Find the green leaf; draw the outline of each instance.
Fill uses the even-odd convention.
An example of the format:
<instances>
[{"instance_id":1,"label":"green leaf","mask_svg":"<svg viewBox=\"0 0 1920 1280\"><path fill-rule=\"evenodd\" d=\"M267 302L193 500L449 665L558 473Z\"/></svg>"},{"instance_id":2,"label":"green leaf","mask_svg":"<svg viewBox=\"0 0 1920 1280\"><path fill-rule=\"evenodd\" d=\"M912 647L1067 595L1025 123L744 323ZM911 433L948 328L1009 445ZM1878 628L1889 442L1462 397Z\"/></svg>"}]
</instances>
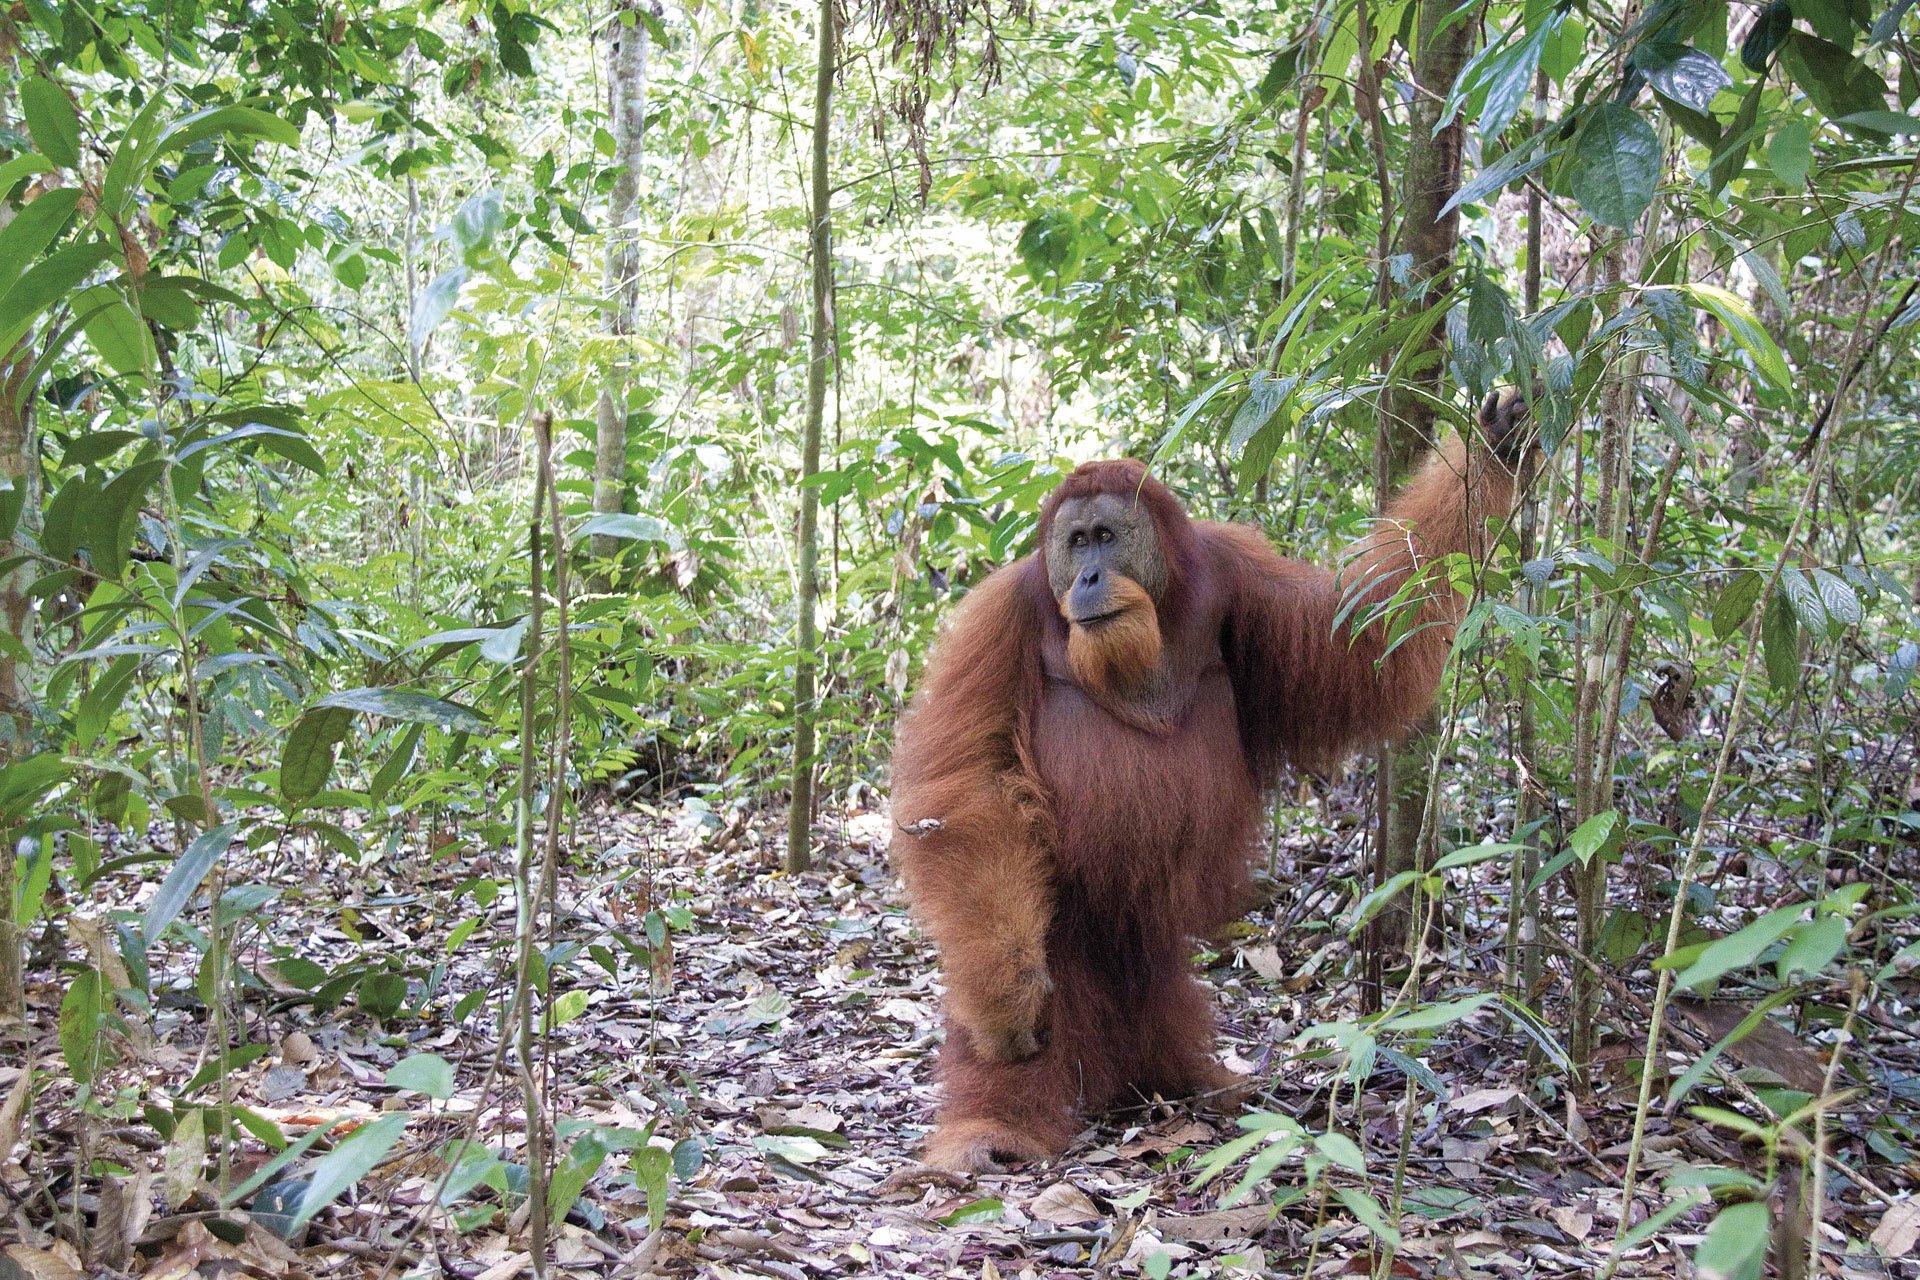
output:
<instances>
[{"instance_id":1,"label":"green leaf","mask_svg":"<svg viewBox=\"0 0 1920 1280\"><path fill-rule=\"evenodd\" d=\"M1765 381L1777 389L1790 389L1792 378L1785 356L1752 307L1745 299L1720 286L1694 282L1674 287L1677 291L1717 318L1752 360L1756 370Z\"/></svg>"},{"instance_id":2,"label":"green leaf","mask_svg":"<svg viewBox=\"0 0 1920 1280\"><path fill-rule=\"evenodd\" d=\"M1871 133L1898 135L1911 135L1920 133L1920 118L1910 114L1883 110L1868 110L1848 114L1839 118L1838 123L1855 130Z\"/></svg>"},{"instance_id":3,"label":"green leaf","mask_svg":"<svg viewBox=\"0 0 1920 1280\"><path fill-rule=\"evenodd\" d=\"M1364 1177L1366 1170L1365 1156L1356 1142L1344 1134L1336 1132L1320 1134L1315 1140L1315 1147L1337 1166Z\"/></svg>"},{"instance_id":4,"label":"green leaf","mask_svg":"<svg viewBox=\"0 0 1920 1280\"><path fill-rule=\"evenodd\" d=\"M1780 49L1782 64L1822 114L1837 122L1859 113L1885 111L1888 89L1879 74L1844 48L1804 32L1793 32Z\"/></svg>"},{"instance_id":5,"label":"green leaf","mask_svg":"<svg viewBox=\"0 0 1920 1280\"><path fill-rule=\"evenodd\" d=\"M167 151L183 149L204 138L220 134L257 138L284 146L297 147L301 141L299 131L291 124L265 111L243 106L231 105L210 108L185 116L168 127L161 135L156 145L156 154Z\"/></svg>"},{"instance_id":6,"label":"green leaf","mask_svg":"<svg viewBox=\"0 0 1920 1280\"><path fill-rule=\"evenodd\" d=\"M350 730L354 712L344 708L322 708L303 713L288 735L282 750L279 781L281 794L292 808L299 808L323 789L336 761L338 746Z\"/></svg>"},{"instance_id":7,"label":"green leaf","mask_svg":"<svg viewBox=\"0 0 1920 1280\"><path fill-rule=\"evenodd\" d=\"M428 724L453 732L484 733L492 727L472 709L416 691L385 687L367 687L331 694L313 703L314 708L338 707L404 722Z\"/></svg>"},{"instance_id":8,"label":"green leaf","mask_svg":"<svg viewBox=\"0 0 1920 1280\"><path fill-rule=\"evenodd\" d=\"M79 166L81 157L79 120L71 101L59 86L39 76L30 76L20 82L17 90L26 124L38 151L61 167L72 169Z\"/></svg>"},{"instance_id":9,"label":"green leaf","mask_svg":"<svg viewBox=\"0 0 1920 1280\"><path fill-rule=\"evenodd\" d=\"M1768 148L1768 163L1777 178L1790 190L1798 191L1804 188L1811 168L1811 131L1803 121L1793 120L1787 122L1773 135Z\"/></svg>"},{"instance_id":10,"label":"green leaf","mask_svg":"<svg viewBox=\"0 0 1920 1280\"><path fill-rule=\"evenodd\" d=\"M1373 1196L1362 1190L1343 1186L1335 1188L1335 1194L1351 1213L1377 1238L1398 1249L1401 1240L1400 1232L1388 1222L1384 1209Z\"/></svg>"},{"instance_id":11,"label":"green leaf","mask_svg":"<svg viewBox=\"0 0 1920 1280\"><path fill-rule=\"evenodd\" d=\"M71 1075L76 1083L86 1085L92 1081L97 1063L98 1033L105 1010L103 985L99 971L90 966L76 972L62 1001L58 1017L58 1038Z\"/></svg>"},{"instance_id":12,"label":"green leaf","mask_svg":"<svg viewBox=\"0 0 1920 1280\"><path fill-rule=\"evenodd\" d=\"M117 289L102 284L83 290L74 300L73 309L87 338L101 358L119 374L130 376L143 374L153 365L155 353L150 335L145 325Z\"/></svg>"},{"instance_id":13,"label":"green leaf","mask_svg":"<svg viewBox=\"0 0 1920 1280\"><path fill-rule=\"evenodd\" d=\"M376 808L385 803L385 798L412 765L424 727L415 722L400 736L388 758L371 780L369 790L371 801Z\"/></svg>"},{"instance_id":14,"label":"green leaf","mask_svg":"<svg viewBox=\"0 0 1920 1280\"><path fill-rule=\"evenodd\" d=\"M1594 815L1579 825L1569 837L1569 847L1584 868L1607 844L1619 820L1619 812L1611 809Z\"/></svg>"},{"instance_id":15,"label":"green leaf","mask_svg":"<svg viewBox=\"0 0 1920 1280\"><path fill-rule=\"evenodd\" d=\"M1764 1203L1750 1201L1728 1206L1715 1218L1695 1254L1694 1263L1698 1280L1759 1280L1772 1236L1770 1211Z\"/></svg>"},{"instance_id":16,"label":"green leaf","mask_svg":"<svg viewBox=\"0 0 1920 1280\"><path fill-rule=\"evenodd\" d=\"M1718 92L1731 86L1732 80L1718 60L1696 49L1664 45L1644 44L1635 49L1634 60L1656 92L1697 112L1706 113Z\"/></svg>"},{"instance_id":17,"label":"green leaf","mask_svg":"<svg viewBox=\"0 0 1920 1280\"><path fill-rule=\"evenodd\" d=\"M543 1024L544 1030L550 1031L563 1026L585 1013L588 1007L590 993L584 989L575 988L560 994L547 1011Z\"/></svg>"},{"instance_id":18,"label":"green leaf","mask_svg":"<svg viewBox=\"0 0 1920 1280\"><path fill-rule=\"evenodd\" d=\"M668 525L654 517L619 513L599 513L584 521L574 533L575 539L597 536L670 545L673 541Z\"/></svg>"},{"instance_id":19,"label":"green leaf","mask_svg":"<svg viewBox=\"0 0 1920 1280\"><path fill-rule=\"evenodd\" d=\"M1816 977L1836 958L1847 945L1849 930L1846 920L1839 915L1823 915L1797 931L1792 940L1779 956L1776 967L1777 975L1782 982L1791 982L1799 972Z\"/></svg>"},{"instance_id":20,"label":"green leaf","mask_svg":"<svg viewBox=\"0 0 1920 1280\"><path fill-rule=\"evenodd\" d=\"M1716 639L1725 640L1740 628L1750 614L1765 585L1764 575L1750 570L1737 571L1714 605L1712 615L1712 627Z\"/></svg>"},{"instance_id":21,"label":"green leaf","mask_svg":"<svg viewBox=\"0 0 1920 1280\"><path fill-rule=\"evenodd\" d=\"M408 1117L405 1112L396 1112L362 1126L344 1139L314 1167L312 1177L293 1220L295 1230L344 1193L381 1162L397 1143L404 1132Z\"/></svg>"},{"instance_id":22,"label":"green leaf","mask_svg":"<svg viewBox=\"0 0 1920 1280\"><path fill-rule=\"evenodd\" d=\"M1574 145L1568 171L1569 190L1582 209L1599 224L1624 230L1632 229L1652 201L1659 175L1660 161L1658 137L1648 123L1628 107L1609 100L1591 114Z\"/></svg>"},{"instance_id":23,"label":"green leaf","mask_svg":"<svg viewBox=\"0 0 1920 1280\"><path fill-rule=\"evenodd\" d=\"M0 288L10 291L14 285L60 235L75 212L81 193L77 188L58 188L44 191L19 211L0 233Z\"/></svg>"},{"instance_id":24,"label":"green leaf","mask_svg":"<svg viewBox=\"0 0 1920 1280\"><path fill-rule=\"evenodd\" d=\"M1800 677L1800 659L1798 649L1797 624L1784 592L1776 591L1768 599L1762 621L1762 638L1764 658L1771 689L1776 697L1785 697L1795 689Z\"/></svg>"},{"instance_id":25,"label":"green leaf","mask_svg":"<svg viewBox=\"0 0 1920 1280\"><path fill-rule=\"evenodd\" d=\"M1417 1009L1391 1017L1379 1024L1379 1031L1407 1032L1432 1029L1453 1024L1471 1016L1497 997L1493 993L1479 995L1424 1005Z\"/></svg>"},{"instance_id":26,"label":"green leaf","mask_svg":"<svg viewBox=\"0 0 1920 1280\"><path fill-rule=\"evenodd\" d=\"M1733 178L1741 174L1755 136L1759 110L1766 83L1763 77L1755 81L1745 94L1734 120L1711 158L1709 170L1709 190L1716 194L1723 190Z\"/></svg>"},{"instance_id":27,"label":"green leaf","mask_svg":"<svg viewBox=\"0 0 1920 1280\"><path fill-rule=\"evenodd\" d=\"M152 900L143 919L142 932L149 945L160 938L168 926L179 916L213 867L226 852L237 831L237 824L227 823L204 832L190 843L187 849L176 862Z\"/></svg>"},{"instance_id":28,"label":"green leaf","mask_svg":"<svg viewBox=\"0 0 1920 1280\"><path fill-rule=\"evenodd\" d=\"M1762 13L1742 43L1740 54L1743 65L1763 79L1773 53L1792 31L1793 14L1789 0L1775 0Z\"/></svg>"},{"instance_id":29,"label":"green leaf","mask_svg":"<svg viewBox=\"0 0 1920 1280\"><path fill-rule=\"evenodd\" d=\"M456 1086L454 1069L449 1061L440 1055L432 1053L418 1053L410 1056L395 1064L386 1074L385 1083L393 1088L411 1090L444 1102L453 1096Z\"/></svg>"},{"instance_id":30,"label":"green leaf","mask_svg":"<svg viewBox=\"0 0 1920 1280\"><path fill-rule=\"evenodd\" d=\"M1735 933L1715 940L1706 947L1690 966L1680 973L1675 982L1682 987L1697 989L1733 970L1751 965L1767 948L1791 931L1805 916L1807 911L1804 903L1769 911Z\"/></svg>"},{"instance_id":31,"label":"green leaf","mask_svg":"<svg viewBox=\"0 0 1920 1280\"><path fill-rule=\"evenodd\" d=\"M1828 622L1842 627L1860 624L1864 619L1863 606L1853 586L1844 579L1825 569L1815 568L1810 571L1813 586Z\"/></svg>"},{"instance_id":32,"label":"green leaf","mask_svg":"<svg viewBox=\"0 0 1920 1280\"><path fill-rule=\"evenodd\" d=\"M1800 624L1810 632L1820 632L1829 628L1830 619L1820 593L1807 576L1797 565L1787 564L1782 567L1779 578L1778 591L1788 599Z\"/></svg>"},{"instance_id":33,"label":"green leaf","mask_svg":"<svg viewBox=\"0 0 1920 1280\"><path fill-rule=\"evenodd\" d=\"M373 1017L381 1019L389 1018L398 1013L405 1001L407 993L406 979L402 974L385 971L368 972L360 978L355 993L357 1004Z\"/></svg>"},{"instance_id":34,"label":"green leaf","mask_svg":"<svg viewBox=\"0 0 1920 1280\"><path fill-rule=\"evenodd\" d=\"M645 1196L650 1229L656 1231L661 1229L668 1205L669 1191L668 1179L673 1167L673 1155L663 1148L650 1145L635 1149L629 1161L635 1184L642 1189Z\"/></svg>"},{"instance_id":35,"label":"green leaf","mask_svg":"<svg viewBox=\"0 0 1920 1280\"><path fill-rule=\"evenodd\" d=\"M447 271L435 278L419 296L409 326L409 341L415 350L422 348L430 336L450 314L469 275L465 266Z\"/></svg>"},{"instance_id":36,"label":"green leaf","mask_svg":"<svg viewBox=\"0 0 1920 1280\"><path fill-rule=\"evenodd\" d=\"M1442 216L1465 204L1480 201L1543 166L1560 154L1560 148L1545 148L1535 140L1516 146L1491 164L1483 165L1479 173L1460 187L1441 209Z\"/></svg>"},{"instance_id":37,"label":"green leaf","mask_svg":"<svg viewBox=\"0 0 1920 1280\"><path fill-rule=\"evenodd\" d=\"M936 1220L946 1226L953 1227L997 1221L1005 1214L1004 1201L996 1197L984 1197L969 1201Z\"/></svg>"},{"instance_id":38,"label":"green leaf","mask_svg":"<svg viewBox=\"0 0 1920 1280\"><path fill-rule=\"evenodd\" d=\"M62 247L37 261L0 298L0 350L10 350L48 308L74 294L83 280L110 256L110 246L102 239Z\"/></svg>"}]
</instances>

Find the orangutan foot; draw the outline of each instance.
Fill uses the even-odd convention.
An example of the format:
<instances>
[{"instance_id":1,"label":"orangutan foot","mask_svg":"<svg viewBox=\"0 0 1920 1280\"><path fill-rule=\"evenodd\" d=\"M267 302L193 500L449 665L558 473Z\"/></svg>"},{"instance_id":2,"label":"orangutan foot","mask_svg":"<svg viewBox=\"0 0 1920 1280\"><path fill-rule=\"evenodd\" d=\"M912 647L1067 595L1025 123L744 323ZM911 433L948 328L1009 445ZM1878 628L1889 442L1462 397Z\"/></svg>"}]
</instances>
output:
<instances>
[{"instance_id":1,"label":"orangutan foot","mask_svg":"<svg viewBox=\"0 0 1920 1280\"><path fill-rule=\"evenodd\" d=\"M1257 1091L1257 1085L1253 1077L1232 1070L1210 1059L1196 1076L1190 1104L1200 1110L1224 1114L1234 1113L1242 1109Z\"/></svg>"},{"instance_id":2,"label":"orangutan foot","mask_svg":"<svg viewBox=\"0 0 1920 1280\"><path fill-rule=\"evenodd\" d=\"M1017 1161L1043 1161L1058 1153L1046 1144L1003 1123L985 1118L967 1118L942 1123L925 1143L924 1162L931 1167L962 1173L1004 1172L1008 1164Z\"/></svg>"}]
</instances>

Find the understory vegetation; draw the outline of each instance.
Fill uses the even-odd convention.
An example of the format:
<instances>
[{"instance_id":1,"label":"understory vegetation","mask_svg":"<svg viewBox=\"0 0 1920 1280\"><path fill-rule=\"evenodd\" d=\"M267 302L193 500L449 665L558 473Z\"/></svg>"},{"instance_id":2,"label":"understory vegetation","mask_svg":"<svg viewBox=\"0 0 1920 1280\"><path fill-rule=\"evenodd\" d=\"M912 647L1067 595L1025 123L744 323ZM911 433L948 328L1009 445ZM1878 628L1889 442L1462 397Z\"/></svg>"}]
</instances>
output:
<instances>
[{"instance_id":1,"label":"understory vegetation","mask_svg":"<svg viewBox=\"0 0 1920 1280\"><path fill-rule=\"evenodd\" d=\"M0 1276L251 1274L947 1275L1901 1276L1920 1259L1920 750L1920 394L1920 14L1911 0L1371 0L835 3L22 0L0 14ZM968 1181L915 1166L932 1107L938 985L885 857L891 733L943 618L990 570L1031 550L1040 500L1078 461L1142 457L1198 517L1256 522L1286 554L1330 564L1425 453L1503 388L1520 389L1542 448L1488 559L1448 565L1465 604L1436 715L1407 744L1280 788L1254 910L1197 948L1229 1056L1261 1089L1237 1116L1152 1098L1093 1125L1062 1162Z\"/></svg>"}]
</instances>

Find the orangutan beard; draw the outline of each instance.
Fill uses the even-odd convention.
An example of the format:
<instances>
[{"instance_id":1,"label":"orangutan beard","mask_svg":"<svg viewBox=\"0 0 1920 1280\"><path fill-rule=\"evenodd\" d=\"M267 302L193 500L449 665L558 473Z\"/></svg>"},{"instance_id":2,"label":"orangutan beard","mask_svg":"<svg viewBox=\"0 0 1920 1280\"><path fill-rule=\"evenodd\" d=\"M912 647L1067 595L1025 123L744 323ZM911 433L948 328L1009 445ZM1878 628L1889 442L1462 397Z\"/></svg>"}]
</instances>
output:
<instances>
[{"instance_id":1,"label":"orangutan beard","mask_svg":"<svg viewBox=\"0 0 1920 1280\"><path fill-rule=\"evenodd\" d=\"M1139 691L1159 664L1162 643L1155 604L1145 589L1128 577L1116 575L1109 599L1116 612L1088 627L1069 619L1068 660L1075 677L1085 689L1096 695L1117 696Z\"/></svg>"}]
</instances>

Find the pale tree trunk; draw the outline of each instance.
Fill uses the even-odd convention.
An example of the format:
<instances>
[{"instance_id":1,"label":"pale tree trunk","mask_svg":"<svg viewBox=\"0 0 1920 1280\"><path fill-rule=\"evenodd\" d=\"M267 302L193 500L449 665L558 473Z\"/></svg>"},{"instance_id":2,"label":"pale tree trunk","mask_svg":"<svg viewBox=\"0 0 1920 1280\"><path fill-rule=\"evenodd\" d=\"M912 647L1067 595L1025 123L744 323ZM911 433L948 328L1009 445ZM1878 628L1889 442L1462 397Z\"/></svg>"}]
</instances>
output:
<instances>
[{"instance_id":1,"label":"pale tree trunk","mask_svg":"<svg viewBox=\"0 0 1920 1280\"><path fill-rule=\"evenodd\" d=\"M1442 0L1420 0L1414 56L1414 92L1400 204L1401 219L1395 249L1411 258L1405 296L1412 307L1432 306L1447 290L1458 240L1459 212L1440 213L1460 187L1464 125L1460 117L1436 129L1443 105L1472 51L1479 20L1477 12L1455 17L1453 5ZM1435 441L1435 401L1443 394L1445 325L1437 323L1424 341L1432 355L1409 375L1405 387L1390 389L1375 441L1376 501L1381 511ZM1431 720L1398 749L1382 755L1377 776L1379 882L1417 864L1435 734ZM1403 908L1381 913L1373 939L1382 943L1409 924Z\"/></svg>"},{"instance_id":2,"label":"pale tree trunk","mask_svg":"<svg viewBox=\"0 0 1920 1280\"><path fill-rule=\"evenodd\" d=\"M793 872L810 868L818 647L815 616L818 596L818 493L810 482L819 470L825 404L831 370L833 329L832 298L833 273L829 173L829 137L836 43L834 0L820 0L811 178L811 311L807 407L804 432L798 540L798 607L794 709L795 733L786 868Z\"/></svg>"},{"instance_id":3,"label":"pale tree trunk","mask_svg":"<svg viewBox=\"0 0 1920 1280\"><path fill-rule=\"evenodd\" d=\"M648 36L636 4L622 0L609 29L607 63L610 123L615 142L615 178L610 200L604 284L608 295L604 325L616 351L597 404L593 507L596 514L621 512L626 500L627 400L632 361L630 338L634 331L638 301L639 242L632 226L638 211L639 172L642 156ZM611 560L622 544L615 537L595 535L590 548L596 560Z\"/></svg>"},{"instance_id":4,"label":"pale tree trunk","mask_svg":"<svg viewBox=\"0 0 1920 1280\"><path fill-rule=\"evenodd\" d=\"M17 530L32 527L37 504L32 441L31 408L25 396L27 378L34 359L31 334L0 358L0 479L13 487L12 499L20 505L19 521L0 546L0 556L10 560L27 550ZM17 758L28 751L31 722L31 690L18 655L34 643L34 616L26 593L32 577L31 566L22 563L0 577L0 620L12 642L0 651L0 764ZM24 937L17 915L17 865L12 832L0 832L0 1021L18 1018L24 1014L22 961ZM0 97L0 134L13 129L13 103ZM0 202L0 231L13 219L12 209Z\"/></svg>"}]
</instances>

